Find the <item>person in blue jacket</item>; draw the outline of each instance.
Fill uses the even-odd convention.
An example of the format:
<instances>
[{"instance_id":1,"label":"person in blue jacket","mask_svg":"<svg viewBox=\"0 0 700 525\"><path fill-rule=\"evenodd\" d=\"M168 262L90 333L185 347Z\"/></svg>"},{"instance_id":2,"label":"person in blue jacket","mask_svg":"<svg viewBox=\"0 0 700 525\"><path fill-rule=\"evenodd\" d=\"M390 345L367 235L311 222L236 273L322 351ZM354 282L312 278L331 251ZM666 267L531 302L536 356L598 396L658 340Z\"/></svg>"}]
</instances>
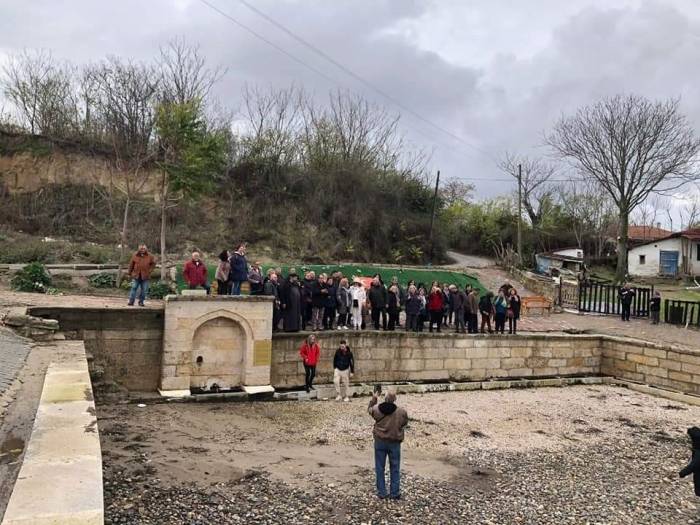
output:
<instances>
[{"instance_id":1,"label":"person in blue jacket","mask_svg":"<svg viewBox=\"0 0 700 525\"><path fill-rule=\"evenodd\" d=\"M247 248L245 243L240 243L230 258L230 269L229 278L231 282L231 295L241 295L241 284L248 280L249 269L246 257L246 250Z\"/></svg>"}]
</instances>

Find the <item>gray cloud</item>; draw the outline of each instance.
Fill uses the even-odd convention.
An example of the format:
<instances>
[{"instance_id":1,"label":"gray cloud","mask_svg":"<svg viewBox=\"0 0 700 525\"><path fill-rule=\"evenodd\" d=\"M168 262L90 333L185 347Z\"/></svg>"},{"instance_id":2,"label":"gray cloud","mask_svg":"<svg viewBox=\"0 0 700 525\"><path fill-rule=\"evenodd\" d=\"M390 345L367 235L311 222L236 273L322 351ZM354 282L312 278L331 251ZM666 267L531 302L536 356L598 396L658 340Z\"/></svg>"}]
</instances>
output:
<instances>
[{"instance_id":1,"label":"gray cloud","mask_svg":"<svg viewBox=\"0 0 700 525\"><path fill-rule=\"evenodd\" d=\"M368 0L255 2L255 5L410 108L489 153L484 155L407 114L402 115L404 130L413 143L433 150L433 168L440 168L446 177L502 178L491 159L506 150L540 155L540 134L562 113L617 92L636 92L652 97L682 96L682 107L696 126L700 123L700 74L695 66L700 48L700 8L688 0L667 2L621 1L612 9L602 0L567 2L548 0L515 4L501 0L488 2ZM304 68L195 0L164 1L68 2L6 0L0 7L0 56L27 47L50 48L57 56L77 62L96 60L110 53L145 60L152 57L166 40L181 35L199 44L212 63L221 63L229 69L216 94L226 105L237 107L244 82L283 87L295 83L320 96L340 85L399 112L398 108L309 51L236 1L211 0L215 5L336 81L332 83ZM496 195L508 189L508 183L478 182L480 196Z\"/></svg>"}]
</instances>

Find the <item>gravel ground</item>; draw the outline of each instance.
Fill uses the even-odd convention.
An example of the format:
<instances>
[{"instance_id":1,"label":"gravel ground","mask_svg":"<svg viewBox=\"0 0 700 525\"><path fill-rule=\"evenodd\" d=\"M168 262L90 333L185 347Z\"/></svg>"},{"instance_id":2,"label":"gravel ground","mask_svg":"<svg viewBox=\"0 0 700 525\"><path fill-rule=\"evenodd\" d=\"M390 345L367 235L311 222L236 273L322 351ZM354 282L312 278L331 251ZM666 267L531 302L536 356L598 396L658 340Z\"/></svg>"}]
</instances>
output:
<instances>
[{"instance_id":1,"label":"gravel ground","mask_svg":"<svg viewBox=\"0 0 700 525\"><path fill-rule=\"evenodd\" d=\"M558 524L665 524L700 523L690 480L678 480L677 473L690 456L684 429L700 420L700 409L614 387L580 386L531 390L486 391L402 396L399 400L411 417L403 452L402 501L380 501L374 496L371 466L371 424L364 412L367 399L357 399L347 404L331 402L226 403L201 404L103 405L98 408L104 459L106 524L258 524L322 523L337 524L549 523Z\"/></svg>"}]
</instances>

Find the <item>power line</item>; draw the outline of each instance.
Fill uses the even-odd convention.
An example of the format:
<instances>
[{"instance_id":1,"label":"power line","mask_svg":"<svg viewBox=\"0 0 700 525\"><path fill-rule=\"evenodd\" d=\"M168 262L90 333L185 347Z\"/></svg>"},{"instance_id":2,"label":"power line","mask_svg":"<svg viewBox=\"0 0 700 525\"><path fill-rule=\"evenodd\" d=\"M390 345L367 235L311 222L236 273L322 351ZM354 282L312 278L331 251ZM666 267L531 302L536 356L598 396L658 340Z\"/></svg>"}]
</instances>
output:
<instances>
[{"instance_id":1,"label":"power line","mask_svg":"<svg viewBox=\"0 0 700 525\"><path fill-rule=\"evenodd\" d=\"M467 146L487 156L491 157L489 152L467 141L461 137L426 118L405 105L401 102L357 73L341 63L325 52L303 38L291 30L245 0L239 0L240 3L260 16L295 40L337 67L350 76L363 84L419 120L427 124Z\"/></svg>"},{"instance_id":2,"label":"power line","mask_svg":"<svg viewBox=\"0 0 700 525\"><path fill-rule=\"evenodd\" d=\"M501 178L479 177L466 177L454 176L449 179L456 179L470 181L476 181L480 182L484 181L493 182L517 182L517 177L509 178ZM547 182L583 182L583 179L577 178L570 178L566 179L548 179Z\"/></svg>"},{"instance_id":3,"label":"power line","mask_svg":"<svg viewBox=\"0 0 700 525\"><path fill-rule=\"evenodd\" d=\"M242 4L302 44L332 63L346 73L367 86L397 106L421 121L431 126L461 143L485 155L494 162L498 161L487 151L470 143L459 136L445 129L407 107L391 96L337 61L261 11L244 1L240 0ZM315 67L294 55L244 24L240 21L217 7L207 0L200 0L200 2L241 28L272 47L289 58L332 83L344 87L338 81L330 77ZM414 129L432 141L445 146L448 150L452 149L434 138L427 135L415 127Z\"/></svg>"},{"instance_id":4,"label":"power line","mask_svg":"<svg viewBox=\"0 0 700 525\"><path fill-rule=\"evenodd\" d=\"M201 0L199 1L207 6L242 29L246 31L269 45L292 60L307 68L332 83L337 83L336 81L318 69L298 58L262 35L247 26L235 18L220 9L206 0Z\"/></svg>"}]
</instances>

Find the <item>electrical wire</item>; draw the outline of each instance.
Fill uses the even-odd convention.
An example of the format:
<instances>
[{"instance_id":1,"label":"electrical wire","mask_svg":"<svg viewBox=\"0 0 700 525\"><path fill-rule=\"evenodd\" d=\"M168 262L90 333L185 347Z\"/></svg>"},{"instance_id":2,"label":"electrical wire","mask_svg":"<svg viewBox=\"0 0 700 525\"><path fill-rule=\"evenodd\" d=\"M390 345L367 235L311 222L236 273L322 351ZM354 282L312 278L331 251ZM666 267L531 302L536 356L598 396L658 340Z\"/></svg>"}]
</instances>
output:
<instances>
[{"instance_id":1,"label":"electrical wire","mask_svg":"<svg viewBox=\"0 0 700 525\"><path fill-rule=\"evenodd\" d=\"M365 85L420 121L433 127L457 141L486 156L495 163L498 163L494 156L482 148L470 143L461 137L449 131L407 107L399 101L342 64L271 17L243 0L239 0L246 7L297 41L337 67L353 78ZM272 47L295 62L303 66L330 82L343 87L341 83L296 56L249 27L207 0L198 0L203 4L239 27ZM413 129L432 141L442 145L449 150L453 149L416 128Z\"/></svg>"},{"instance_id":2,"label":"electrical wire","mask_svg":"<svg viewBox=\"0 0 700 525\"><path fill-rule=\"evenodd\" d=\"M249 3L247 0L239 0L240 3L285 33L292 38L332 64L345 73L374 91L401 109L422 122L429 125L459 142L474 150L490 157L491 156L489 152L467 141L461 137L426 118L405 105L401 102L357 73L341 63L325 52L303 38L270 16Z\"/></svg>"}]
</instances>

